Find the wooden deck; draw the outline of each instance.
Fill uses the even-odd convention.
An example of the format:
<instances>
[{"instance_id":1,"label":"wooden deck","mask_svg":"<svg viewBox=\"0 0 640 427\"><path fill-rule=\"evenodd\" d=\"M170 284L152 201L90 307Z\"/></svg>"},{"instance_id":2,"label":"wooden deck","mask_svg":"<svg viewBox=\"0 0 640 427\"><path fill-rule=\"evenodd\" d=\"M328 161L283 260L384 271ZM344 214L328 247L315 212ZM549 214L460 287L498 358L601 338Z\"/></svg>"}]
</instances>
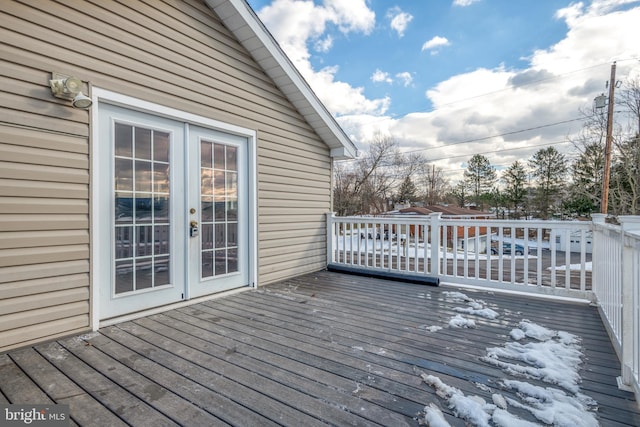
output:
<instances>
[{"instance_id":1,"label":"wooden deck","mask_svg":"<svg viewBox=\"0 0 640 427\"><path fill-rule=\"evenodd\" d=\"M487 348L504 345L511 331L523 318L555 330L567 331L581 337L585 359L581 371L580 392L598 401L597 416L601 426L640 426L640 412L632 394L616 388L619 365L596 309L586 305L467 290L460 290L472 298L481 300L500 314L494 321L467 314L477 322L474 329L448 328L448 321L463 304L451 300L442 292L458 290L443 286L438 288L325 272L318 272L254 290L108 327L89 335L69 338L0 354L0 403L69 403L73 425L102 426L134 425L139 426L183 425L188 426L350 425L418 426L425 406L432 402L440 407L453 427L465 425L421 378L421 373L432 375L470 395L478 395L490 402L492 392L516 399L516 394L501 387L500 380L511 378L500 369L480 360ZM509 406L510 412L530 421L536 421L529 412ZM442 326L441 330L430 332L427 326ZM518 379L549 387L541 381Z\"/></svg>"}]
</instances>

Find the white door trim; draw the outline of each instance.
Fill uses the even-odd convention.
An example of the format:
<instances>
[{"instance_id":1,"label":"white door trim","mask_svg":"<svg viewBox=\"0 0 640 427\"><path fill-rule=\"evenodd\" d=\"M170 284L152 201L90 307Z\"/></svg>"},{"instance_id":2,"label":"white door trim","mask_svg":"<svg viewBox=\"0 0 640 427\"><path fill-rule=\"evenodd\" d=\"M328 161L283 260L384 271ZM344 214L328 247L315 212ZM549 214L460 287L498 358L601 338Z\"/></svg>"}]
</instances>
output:
<instances>
[{"instance_id":1,"label":"white door trim","mask_svg":"<svg viewBox=\"0 0 640 427\"><path fill-rule=\"evenodd\" d=\"M104 270L96 260L106 256L110 256L110 245L99 241L98 234L99 226L109 220L109 212L101 212L96 208L98 204L96 200L100 193L97 189L98 180L101 169L100 157L96 155L96 144L100 144L99 127L99 115L100 103L106 103L162 117L241 136L247 138L248 172L249 250L249 285L255 288L258 284L257 238L258 234L257 201L257 131L201 116L96 87L92 87L91 92L93 103L91 110L91 174L90 207L91 218L90 225L91 246L90 257L92 311L91 318L93 331L100 327L100 287L102 280L109 280L112 272ZM185 126L185 142L187 139L189 126Z\"/></svg>"}]
</instances>

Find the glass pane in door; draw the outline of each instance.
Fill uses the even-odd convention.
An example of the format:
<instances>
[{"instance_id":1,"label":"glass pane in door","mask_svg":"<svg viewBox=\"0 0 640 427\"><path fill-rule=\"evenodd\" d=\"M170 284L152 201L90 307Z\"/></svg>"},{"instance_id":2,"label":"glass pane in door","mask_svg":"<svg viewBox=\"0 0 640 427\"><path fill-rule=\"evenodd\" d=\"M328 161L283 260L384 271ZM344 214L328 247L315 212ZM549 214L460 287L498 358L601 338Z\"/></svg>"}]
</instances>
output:
<instances>
[{"instance_id":1,"label":"glass pane in door","mask_svg":"<svg viewBox=\"0 0 640 427\"><path fill-rule=\"evenodd\" d=\"M208 140L200 140L200 171L201 235L201 279L210 278L238 272L238 263L237 259L238 243L235 233L238 227L237 207L238 203L238 170L237 147Z\"/></svg>"},{"instance_id":2,"label":"glass pane in door","mask_svg":"<svg viewBox=\"0 0 640 427\"><path fill-rule=\"evenodd\" d=\"M115 123L114 196L115 221L114 225L115 267L115 294L129 293L170 284L170 211L170 165L169 161L170 141L169 133L123 123Z\"/></svg>"}]
</instances>

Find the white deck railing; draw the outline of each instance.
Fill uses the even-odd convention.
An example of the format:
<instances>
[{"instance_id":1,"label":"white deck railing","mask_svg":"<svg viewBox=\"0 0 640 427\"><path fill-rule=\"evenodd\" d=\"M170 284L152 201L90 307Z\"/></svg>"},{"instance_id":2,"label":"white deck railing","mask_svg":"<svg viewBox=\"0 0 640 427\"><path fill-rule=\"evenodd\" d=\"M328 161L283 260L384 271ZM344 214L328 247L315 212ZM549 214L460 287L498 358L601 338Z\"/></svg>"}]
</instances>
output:
<instances>
[{"instance_id":1,"label":"white deck railing","mask_svg":"<svg viewBox=\"0 0 640 427\"><path fill-rule=\"evenodd\" d=\"M328 219L329 238L328 263L382 271L407 273L437 277L444 281L541 293L588 298L592 296L590 259L591 235L591 223L552 221L513 221L482 219L442 219L438 213L427 216L397 217L336 217L331 215Z\"/></svg>"},{"instance_id":2,"label":"white deck railing","mask_svg":"<svg viewBox=\"0 0 640 427\"><path fill-rule=\"evenodd\" d=\"M560 221L511 221L488 219L443 219L439 213L426 216L369 217L365 216L337 217L330 213L327 220L328 243L327 248L327 262L331 265L389 273L436 278L442 281L493 288L586 299L596 303L621 361L622 368L621 383L628 385L640 396L640 217L621 217L622 227L605 224L603 215L594 215L594 222Z\"/></svg>"},{"instance_id":3,"label":"white deck railing","mask_svg":"<svg viewBox=\"0 0 640 427\"><path fill-rule=\"evenodd\" d=\"M621 383L629 386L640 397L640 216L624 216L619 218L622 226L612 226L604 223L604 215L594 215L593 229L594 233L594 290L600 312L622 365Z\"/></svg>"}]
</instances>

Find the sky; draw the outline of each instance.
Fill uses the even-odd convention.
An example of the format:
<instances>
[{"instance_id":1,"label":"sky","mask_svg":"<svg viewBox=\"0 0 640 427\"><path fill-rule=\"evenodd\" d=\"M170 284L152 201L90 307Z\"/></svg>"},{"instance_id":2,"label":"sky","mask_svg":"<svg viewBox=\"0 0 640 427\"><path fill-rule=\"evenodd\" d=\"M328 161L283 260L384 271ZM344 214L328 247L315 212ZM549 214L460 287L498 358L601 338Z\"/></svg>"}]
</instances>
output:
<instances>
[{"instance_id":1,"label":"sky","mask_svg":"<svg viewBox=\"0 0 640 427\"><path fill-rule=\"evenodd\" d=\"M640 77L640 0L596 0L578 2L567 0L516 1L511 0L247 0L311 87L359 149L364 151L376 135L393 138L404 153L417 152L444 171L445 177L454 182L459 179L469 159L475 154L485 155L499 172L517 160L526 161L539 149L554 146L570 158L576 152L569 140L577 135L582 127L581 110L593 111L593 98L608 91L606 84L610 77L612 63L616 61L616 81ZM622 132L628 131L622 119Z\"/></svg>"}]
</instances>

